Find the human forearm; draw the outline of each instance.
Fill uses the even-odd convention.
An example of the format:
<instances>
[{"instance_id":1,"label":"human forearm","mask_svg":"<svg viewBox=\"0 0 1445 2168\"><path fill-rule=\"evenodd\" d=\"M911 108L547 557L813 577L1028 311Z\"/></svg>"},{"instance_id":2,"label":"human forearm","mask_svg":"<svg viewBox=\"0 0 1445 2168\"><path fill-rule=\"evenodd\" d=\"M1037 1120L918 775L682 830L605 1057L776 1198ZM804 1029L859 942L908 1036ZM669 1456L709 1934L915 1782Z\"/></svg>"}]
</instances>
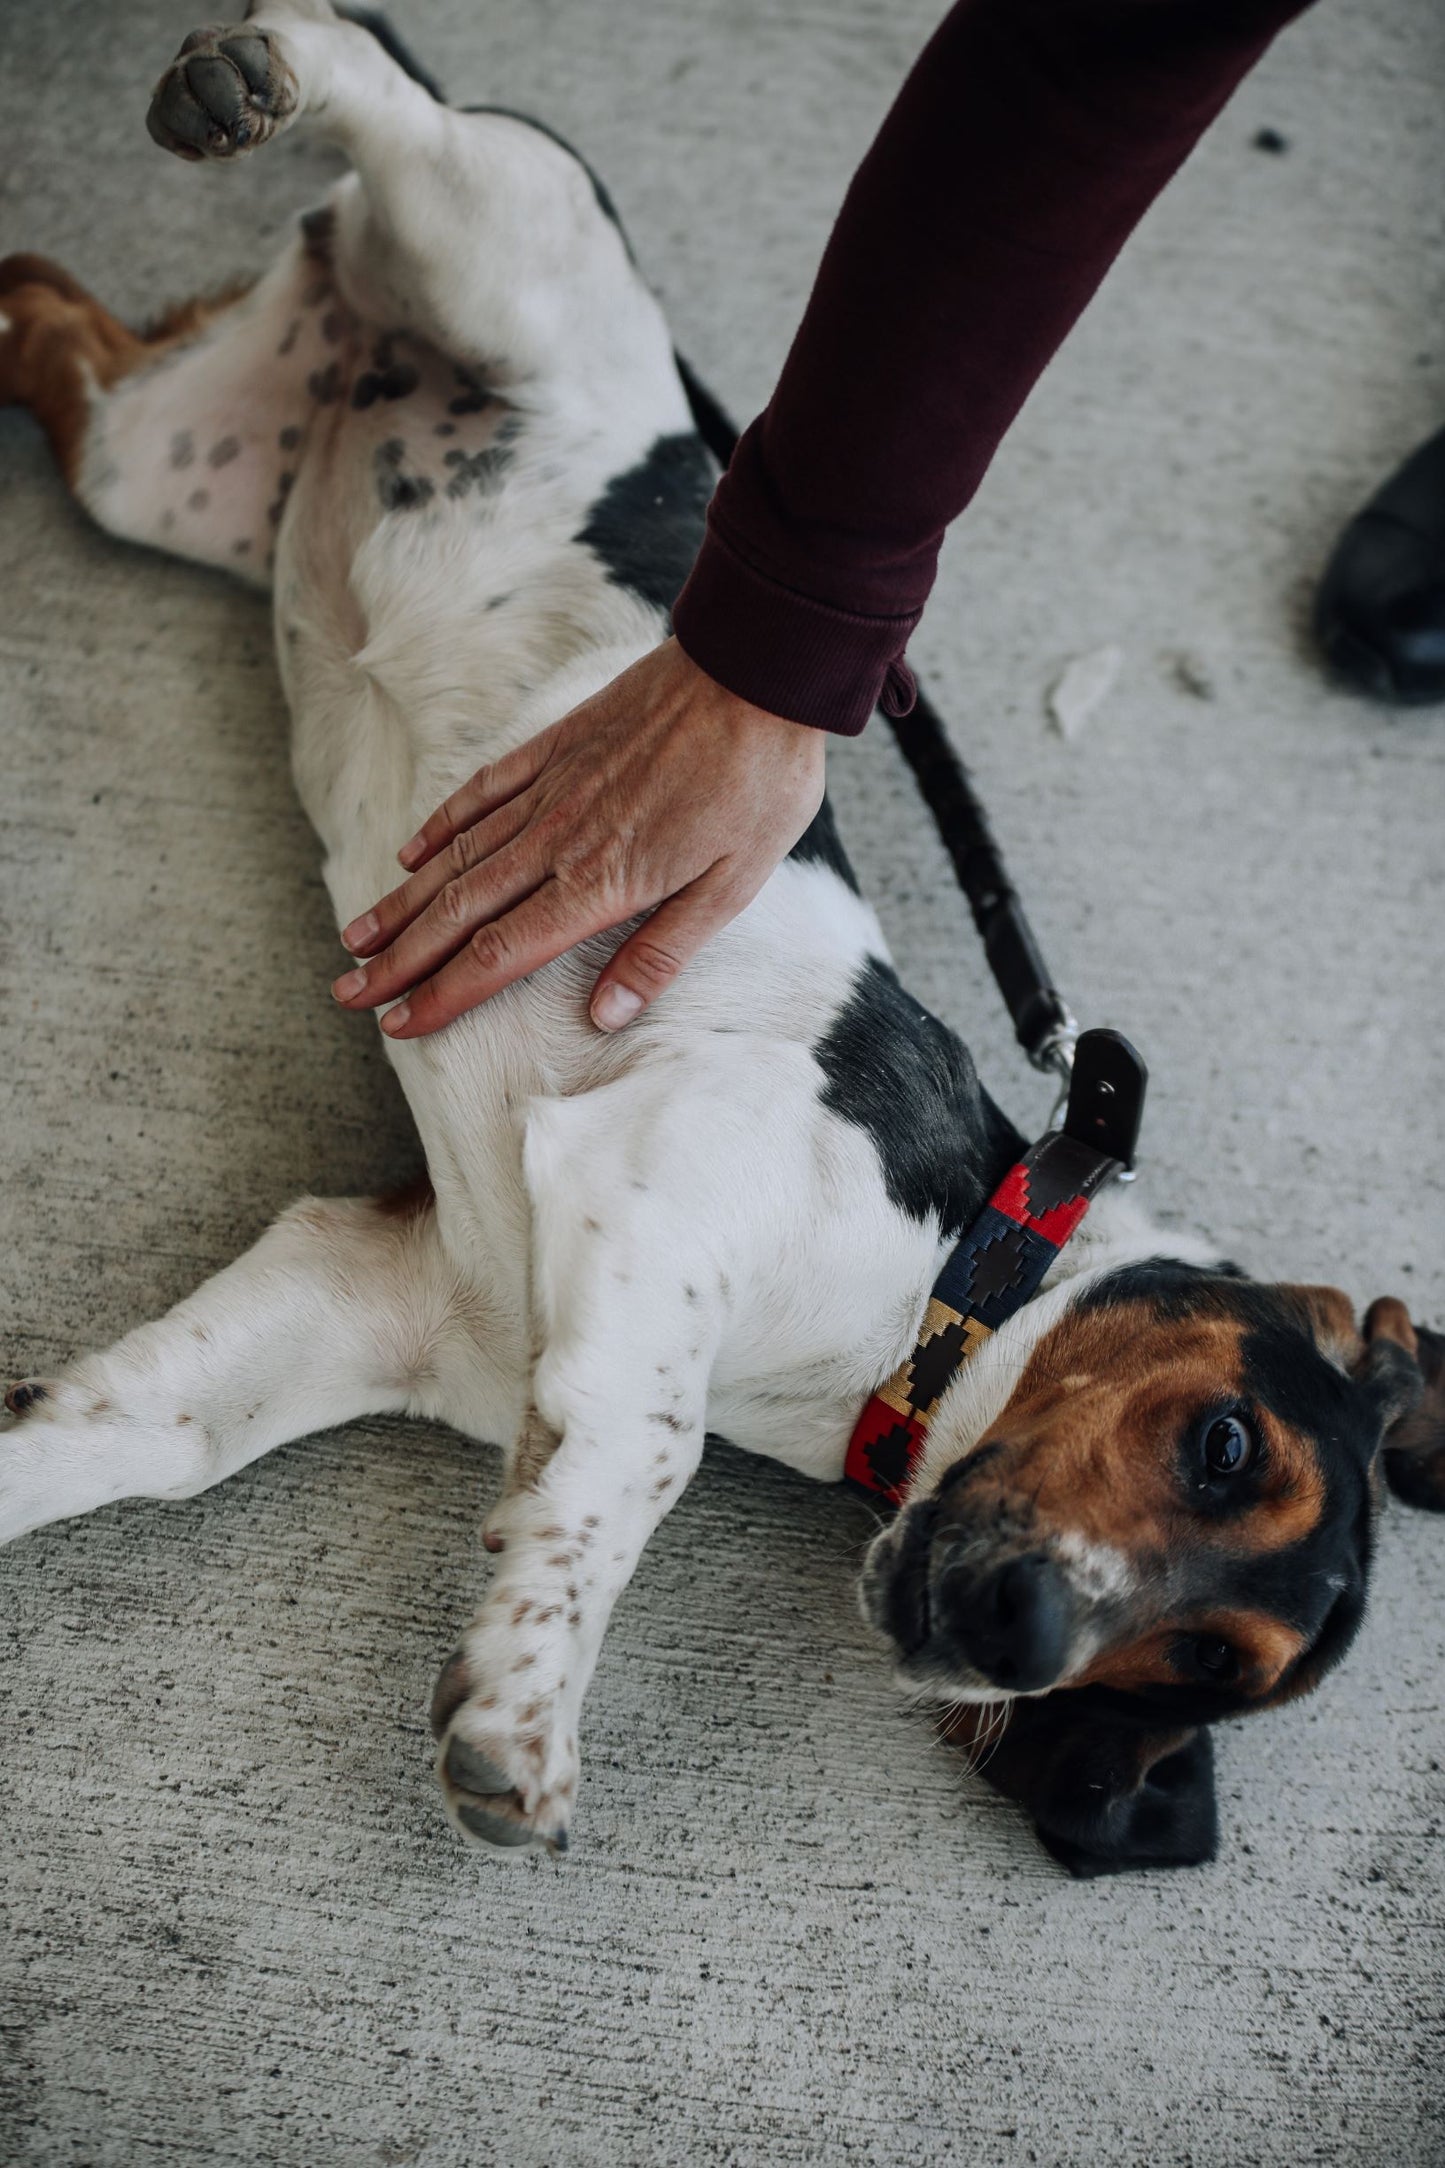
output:
<instances>
[{"instance_id":1,"label":"human forearm","mask_svg":"<svg viewBox=\"0 0 1445 2168\"><path fill-rule=\"evenodd\" d=\"M1147 208L1270 41L1311 0L965 0L947 17L907 81L849 191L774 397L742 440L711 507L708 537L674 615L680 643L711 677L770 711L849 734L862 729L928 598L943 532L969 501L1022 402ZM893 700L906 705L906 686L894 677Z\"/></svg>"}]
</instances>

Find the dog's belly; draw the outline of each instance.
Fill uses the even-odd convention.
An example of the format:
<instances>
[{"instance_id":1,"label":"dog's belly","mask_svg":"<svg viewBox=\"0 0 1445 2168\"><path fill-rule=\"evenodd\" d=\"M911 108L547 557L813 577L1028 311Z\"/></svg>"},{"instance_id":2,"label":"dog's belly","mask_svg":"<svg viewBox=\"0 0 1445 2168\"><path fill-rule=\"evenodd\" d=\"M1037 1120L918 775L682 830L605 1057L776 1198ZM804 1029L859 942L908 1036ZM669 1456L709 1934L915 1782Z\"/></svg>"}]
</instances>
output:
<instances>
[{"instance_id":1,"label":"dog's belly","mask_svg":"<svg viewBox=\"0 0 1445 2168\"><path fill-rule=\"evenodd\" d=\"M422 341L336 309L339 331L276 541L275 622L278 657L293 719L293 759L299 794L328 851L328 880L343 920L397 881L395 850L436 805L472 773L585 697L661 636L660 614L615 585L576 537L609 473L635 449L613 450L592 415L512 402L476 365L458 363Z\"/></svg>"}]
</instances>

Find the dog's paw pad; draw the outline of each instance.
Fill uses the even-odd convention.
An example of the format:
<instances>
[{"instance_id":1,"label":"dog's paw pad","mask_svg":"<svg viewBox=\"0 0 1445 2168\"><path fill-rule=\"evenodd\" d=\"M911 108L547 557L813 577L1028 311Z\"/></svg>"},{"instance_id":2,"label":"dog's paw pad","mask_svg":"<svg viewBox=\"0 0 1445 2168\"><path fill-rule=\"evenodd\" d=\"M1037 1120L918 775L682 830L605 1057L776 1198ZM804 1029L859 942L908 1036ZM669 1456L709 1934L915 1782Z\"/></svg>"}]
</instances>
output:
<instances>
[{"instance_id":1,"label":"dog's paw pad","mask_svg":"<svg viewBox=\"0 0 1445 2168\"><path fill-rule=\"evenodd\" d=\"M219 51L240 72L252 97L258 104L269 105L276 90L275 64L271 44L262 32L246 28L219 39Z\"/></svg>"},{"instance_id":2,"label":"dog's paw pad","mask_svg":"<svg viewBox=\"0 0 1445 2168\"><path fill-rule=\"evenodd\" d=\"M512 1780L496 1761L460 1737L454 1737L449 1744L445 1760L446 1775L459 1789L485 1797L515 1792Z\"/></svg>"},{"instance_id":3,"label":"dog's paw pad","mask_svg":"<svg viewBox=\"0 0 1445 2168\"><path fill-rule=\"evenodd\" d=\"M506 1766L506 1749L499 1743L487 1749L452 1731L441 1753L438 1772L450 1811L459 1827L468 1835L492 1847L513 1850L540 1843L559 1853L568 1850L567 1818L558 1799L542 1797L530 1808L519 1783Z\"/></svg>"},{"instance_id":4,"label":"dog's paw pad","mask_svg":"<svg viewBox=\"0 0 1445 2168\"><path fill-rule=\"evenodd\" d=\"M263 143L295 111L297 85L273 34L248 26L215 26L191 33L156 88L147 117L147 130L158 144L184 158L229 158Z\"/></svg>"}]
</instances>

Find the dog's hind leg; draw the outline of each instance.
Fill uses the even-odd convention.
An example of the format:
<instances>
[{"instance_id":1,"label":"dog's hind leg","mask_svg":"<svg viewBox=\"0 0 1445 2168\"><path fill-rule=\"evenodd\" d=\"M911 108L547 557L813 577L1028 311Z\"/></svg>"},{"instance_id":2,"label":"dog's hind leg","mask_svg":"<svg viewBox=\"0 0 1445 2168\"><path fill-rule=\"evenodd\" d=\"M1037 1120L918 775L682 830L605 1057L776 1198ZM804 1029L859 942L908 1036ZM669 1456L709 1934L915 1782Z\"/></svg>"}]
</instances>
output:
<instances>
[{"instance_id":1,"label":"dog's hind leg","mask_svg":"<svg viewBox=\"0 0 1445 2168\"><path fill-rule=\"evenodd\" d=\"M43 427L66 482L98 523L117 536L226 569L255 585L268 585L273 548L286 499L318 412L340 400L345 389L350 317L338 303L320 236L330 224L321 213L302 229L270 271L247 291L171 311L146 333L131 332L63 269L36 255L15 255L0 261L0 405L28 406Z\"/></svg>"},{"instance_id":2,"label":"dog's hind leg","mask_svg":"<svg viewBox=\"0 0 1445 2168\"><path fill-rule=\"evenodd\" d=\"M631 398L657 428L691 426L661 311L638 274L614 217L581 162L545 132L510 115L449 109L398 65L369 31L336 15L322 0L258 0L245 24L193 32L157 86L147 123L155 139L184 158L230 159L252 151L284 129L305 121L345 150L360 180L335 200L334 255L341 289L361 315L392 328L405 328L506 388L562 374L577 397L592 391L605 410ZM577 353L589 357L586 374L578 374Z\"/></svg>"},{"instance_id":3,"label":"dog's hind leg","mask_svg":"<svg viewBox=\"0 0 1445 2168\"><path fill-rule=\"evenodd\" d=\"M477 1423L505 1439L519 1415L501 1378L485 1361L486 1321L469 1312L437 1238L431 1198L396 1207L368 1200L304 1200L286 1211L249 1251L161 1319L129 1334L107 1352L83 1358L54 1380L29 1380L11 1387L5 1402L17 1421L0 1429L0 1541L132 1495L176 1499L195 1495L290 1439L370 1414L435 1411L437 1399L457 1390L453 1373L464 1362L468 1404Z\"/></svg>"}]
</instances>

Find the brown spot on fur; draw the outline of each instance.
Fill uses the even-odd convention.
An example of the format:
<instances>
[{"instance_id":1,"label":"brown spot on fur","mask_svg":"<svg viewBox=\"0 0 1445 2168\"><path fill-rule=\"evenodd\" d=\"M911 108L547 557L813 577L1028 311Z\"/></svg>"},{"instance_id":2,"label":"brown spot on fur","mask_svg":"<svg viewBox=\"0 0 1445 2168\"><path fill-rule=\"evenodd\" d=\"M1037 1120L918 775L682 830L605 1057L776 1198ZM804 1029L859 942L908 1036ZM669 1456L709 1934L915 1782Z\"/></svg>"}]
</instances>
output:
<instances>
[{"instance_id":1,"label":"brown spot on fur","mask_svg":"<svg viewBox=\"0 0 1445 2168\"><path fill-rule=\"evenodd\" d=\"M522 1671L535 1665L537 1658L535 1652L527 1652L515 1660L511 1667L513 1673Z\"/></svg>"},{"instance_id":2,"label":"brown spot on fur","mask_svg":"<svg viewBox=\"0 0 1445 2168\"><path fill-rule=\"evenodd\" d=\"M146 345L153 347L189 341L206 328L217 316L245 297L256 283L251 278L229 282L213 296L194 298L169 306L147 324L141 336Z\"/></svg>"},{"instance_id":3,"label":"brown spot on fur","mask_svg":"<svg viewBox=\"0 0 1445 2168\"><path fill-rule=\"evenodd\" d=\"M298 222L304 246L308 254L329 263L334 244L336 217L335 206L327 202L302 214Z\"/></svg>"},{"instance_id":4,"label":"brown spot on fur","mask_svg":"<svg viewBox=\"0 0 1445 2168\"><path fill-rule=\"evenodd\" d=\"M1399 1298L1381 1297L1371 1303L1364 1319L1363 1334L1367 1342L1383 1337L1402 1347L1414 1360L1419 1358L1419 1338L1405 1304Z\"/></svg>"},{"instance_id":5,"label":"brown spot on fur","mask_svg":"<svg viewBox=\"0 0 1445 2168\"><path fill-rule=\"evenodd\" d=\"M1178 1684L1182 1675L1171 1653L1184 1635L1195 1634L1226 1640L1239 1658L1240 1670L1234 1689L1255 1699L1264 1699L1277 1687L1292 1664L1303 1654L1307 1644L1303 1635L1266 1613L1245 1610L1212 1612L1185 1625L1174 1623L1157 1627L1127 1645L1102 1653L1081 1673L1068 1681L1069 1688L1101 1684L1119 1692L1134 1693L1152 1686Z\"/></svg>"},{"instance_id":6,"label":"brown spot on fur","mask_svg":"<svg viewBox=\"0 0 1445 2168\"><path fill-rule=\"evenodd\" d=\"M652 1485L651 1495L654 1500L658 1500L663 1496L674 1486L674 1479L670 1477L664 1477Z\"/></svg>"},{"instance_id":7,"label":"brown spot on fur","mask_svg":"<svg viewBox=\"0 0 1445 2168\"><path fill-rule=\"evenodd\" d=\"M379 1196L374 1200L376 1210L385 1217L403 1219L419 1218L432 1209L435 1203L435 1193L429 1177L423 1173L399 1189Z\"/></svg>"},{"instance_id":8,"label":"brown spot on fur","mask_svg":"<svg viewBox=\"0 0 1445 2168\"><path fill-rule=\"evenodd\" d=\"M40 255L14 254L0 262L0 309L10 328L0 334L0 405L27 406L45 431L59 469L70 488L78 484L90 420L89 390L92 383L104 390L189 339L249 288L233 288L210 301L194 300L169 312L137 335L113 316L71 275Z\"/></svg>"},{"instance_id":9,"label":"brown spot on fur","mask_svg":"<svg viewBox=\"0 0 1445 2168\"><path fill-rule=\"evenodd\" d=\"M1350 1367L1359 1353L1361 1343L1352 1303L1340 1289L1331 1286L1303 1284L1284 1290L1296 1300L1321 1349L1346 1368Z\"/></svg>"},{"instance_id":10,"label":"brown spot on fur","mask_svg":"<svg viewBox=\"0 0 1445 2168\"><path fill-rule=\"evenodd\" d=\"M519 1625L532 1609L532 1601L528 1599L522 1599L514 1607L511 1614L511 1622L513 1626Z\"/></svg>"}]
</instances>

